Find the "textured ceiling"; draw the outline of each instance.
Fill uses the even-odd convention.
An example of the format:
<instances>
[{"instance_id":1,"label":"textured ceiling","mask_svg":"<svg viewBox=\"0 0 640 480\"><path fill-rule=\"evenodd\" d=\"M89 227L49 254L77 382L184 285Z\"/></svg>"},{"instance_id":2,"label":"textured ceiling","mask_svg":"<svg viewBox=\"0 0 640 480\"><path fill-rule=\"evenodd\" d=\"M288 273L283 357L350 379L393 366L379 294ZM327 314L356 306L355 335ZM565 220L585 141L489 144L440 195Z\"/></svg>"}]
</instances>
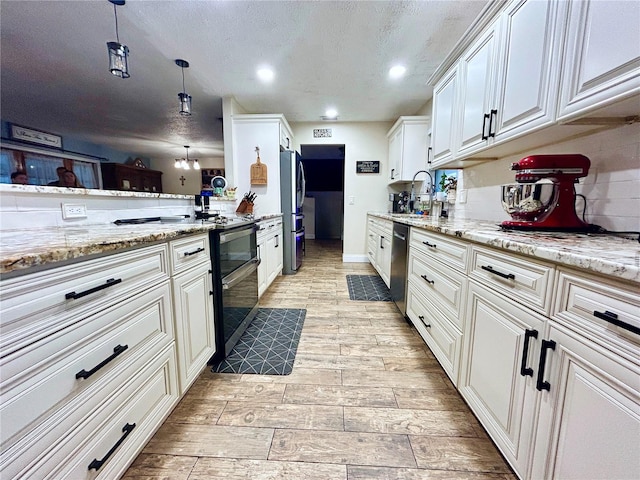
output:
<instances>
[{"instance_id":1,"label":"textured ceiling","mask_svg":"<svg viewBox=\"0 0 640 480\"><path fill-rule=\"evenodd\" d=\"M426 81L486 4L487 0L357 1L180 1L128 0L125 6L117 7L120 41L130 48L130 78L122 80L109 74L106 41L116 41L113 5L106 0L78 1L0 1L1 119L154 158L173 158L184 153L183 145L191 144L194 157L220 156L222 152L222 97L231 96L249 113L283 113L289 122L318 121L330 105L338 109L340 121L392 121L401 115L413 115L432 95ZM193 96L193 116L179 117L177 95L183 89L181 72L174 62L178 58L187 59L191 66L185 70L185 90ZM257 80L255 72L260 65L269 65L277 72L273 83L266 85ZM401 81L390 81L386 73L396 62L407 66L407 74Z\"/></svg>"}]
</instances>

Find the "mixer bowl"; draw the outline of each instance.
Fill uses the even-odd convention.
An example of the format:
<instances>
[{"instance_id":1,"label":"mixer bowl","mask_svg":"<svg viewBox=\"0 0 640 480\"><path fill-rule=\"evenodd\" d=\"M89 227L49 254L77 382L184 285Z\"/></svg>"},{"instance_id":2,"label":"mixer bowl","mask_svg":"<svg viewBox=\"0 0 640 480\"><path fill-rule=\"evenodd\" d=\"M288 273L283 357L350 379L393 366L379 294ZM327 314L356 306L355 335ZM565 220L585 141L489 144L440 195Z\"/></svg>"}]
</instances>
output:
<instances>
[{"instance_id":1,"label":"mixer bowl","mask_svg":"<svg viewBox=\"0 0 640 480\"><path fill-rule=\"evenodd\" d=\"M556 196L556 185L552 183L543 183L521 184L518 183L514 184L507 184L502 186L502 204L503 208L514 220L533 221L549 210L553 203Z\"/></svg>"}]
</instances>

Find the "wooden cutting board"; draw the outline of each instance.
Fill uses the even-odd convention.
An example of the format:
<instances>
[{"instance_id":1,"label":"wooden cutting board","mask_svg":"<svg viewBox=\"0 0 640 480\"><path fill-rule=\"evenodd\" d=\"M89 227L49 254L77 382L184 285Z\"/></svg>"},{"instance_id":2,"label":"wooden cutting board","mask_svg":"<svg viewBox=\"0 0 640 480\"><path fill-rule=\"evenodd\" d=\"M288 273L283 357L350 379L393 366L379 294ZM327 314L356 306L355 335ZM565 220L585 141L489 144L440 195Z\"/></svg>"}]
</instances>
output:
<instances>
[{"instance_id":1,"label":"wooden cutting board","mask_svg":"<svg viewBox=\"0 0 640 480\"><path fill-rule=\"evenodd\" d=\"M267 185L267 166L261 162L259 154L259 149L260 148L256 147L257 157L257 162L251 165L251 185Z\"/></svg>"}]
</instances>

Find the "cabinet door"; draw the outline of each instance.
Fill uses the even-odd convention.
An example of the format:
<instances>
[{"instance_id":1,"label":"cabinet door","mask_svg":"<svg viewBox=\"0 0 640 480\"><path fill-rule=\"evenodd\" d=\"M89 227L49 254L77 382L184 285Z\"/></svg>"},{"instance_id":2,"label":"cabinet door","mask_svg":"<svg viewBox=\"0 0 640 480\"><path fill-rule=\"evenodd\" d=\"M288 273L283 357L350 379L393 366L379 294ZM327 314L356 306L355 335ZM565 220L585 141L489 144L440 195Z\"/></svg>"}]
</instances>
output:
<instances>
[{"instance_id":1,"label":"cabinet door","mask_svg":"<svg viewBox=\"0 0 640 480\"><path fill-rule=\"evenodd\" d=\"M267 261L266 244L266 240L265 242L257 245L257 252L260 263L257 270L258 278L258 292L260 297L266 290L267 286Z\"/></svg>"},{"instance_id":2,"label":"cabinet door","mask_svg":"<svg viewBox=\"0 0 640 480\"><path fill-rule=\"evenodd\" d=\"M179 374L180 378L181 392L184 393L197 377L211 357L215 352L215 331L211 279L209 271L210 265L204 264L172 278L174 297Z\"/></svg>"},{"instance_id":3,"label":"cabinet door","mask_svg":"<svg viewBox=\"0 0 640 480\"><path fill-rule=\"evenodd\" d=\"M468 154L485 146L489 137L489 124L492 119L491 111L492 107L496 41L495 25L484 33L462 58L460 62L460 85L461 117L459 126L461 133L460 143L458 151L460 155Z\"/></svg>"},{"instance_id":4,"label":"cabinet door","mask_svg":"<svg viewBox=\"0 0 640 480\"><path fill-rule=\"evenodd\" d=\"M381 277L387 286L390 287L391 254L391 238L387 235L381 235L379 238L379 251L378 260L379 272Z\"/></svg>"},{"instance_id":5,"label":"cabinet door","mask_svg":"<svg viewBox=\"0 0 640 480\"><path fill-rule=\"evenodd\" d=\"M640 367L638 363L625 360L607 348L602 348L551 320L548 338L556 343L553 351L547 351L544 379L549 381L549 392L543 392L536 441L532 478L559 479L640 479Z\"/></svg>"},{"instance_id":6,"label":"cabinet door","mask_svg":"<svg viewBox=\"0 0 640 480\"><path fill-rule=\"evenodd\" d=\"M640 89L640 2L627 0L605 1L584 0L570 2L568 22L567 41L563 63L564 67L561 85L559 119L564 121L585 114L623 99L630 99L615 106L604 114L596 112L596 116L619 116L638 115L638 96Z\"/></svg>"},{"instance_id":7,"label":"cabinet door","mask_svg":"<svg viewBox=\"0 0 640 480\"><path fill-rule=\"evenodd\" d=\"M469 287L462 363L458 389L506 458L522 479L531 453L531 441L534 425L535 403L538 397L535 382L534 364L537 360L536 352L540 351L539 343L543 336L544 318L505 298L471 281Z\"/></svg>"},{"instance_id":8,"label":"cabinet door","mask_svg":"<svg viewBox=\"0 0 640 480\"><path fill-rule=\"evenodd\" d=\"M554 121L558 90L559 74L558 57L561 50L561 20L565 11L566 2L527 0L513 0L501 17L501 37L500 70L497 89L497 119L493 115L491 119L492 126L490 134L495 134L495 141L499 142L550 124Z\"/></svg>"},{"instance_id":9,"label":"cabinet door","mask_svg":"<svg viewBox=\"0 0 640 480\"><path fill-rule=\"evenodd\" d=\"M276 234L268 238L266 243L267 251L267 287L274 281L282 267L283 258L282 255L282 234Z\"/></svg>"},{"instance_id":10,"label":"cabinet door","mask_svg":"<svg viewBox=\"0 0 640 480\"><path fill-rule=\"evenodd\" d=\"M432 168L436 167L440 164L452 158L454 151L454 139L455 131L454 127L455 115L455 104L457 93L458 72L457 65L434 87L433 100L433 104L432 149L433 157Z\"/></svg>"},{"instance_id":11,"label":"cabinet door","mask_svg":"<svg viewBox=\"0 0 640 480\"><path fill-rule=\"evenodd\" d=\"M403 143L402 141L403 135L403 127L400 125L395 132L393 132L389 138L389 177L390 181L399 180L401 173L401 163Z\"/></svg>"}]
</instances>

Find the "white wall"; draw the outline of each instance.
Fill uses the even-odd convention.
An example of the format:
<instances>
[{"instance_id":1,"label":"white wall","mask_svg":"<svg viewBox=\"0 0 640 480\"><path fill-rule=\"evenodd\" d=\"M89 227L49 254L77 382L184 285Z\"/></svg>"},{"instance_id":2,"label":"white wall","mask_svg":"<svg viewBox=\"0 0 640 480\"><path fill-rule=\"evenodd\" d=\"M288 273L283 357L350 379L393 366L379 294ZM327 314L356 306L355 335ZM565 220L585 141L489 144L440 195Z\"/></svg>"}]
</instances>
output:
<instances>
[{"instance_id":1,"label":"white wall","mask_svg":"<svg viewBox=\"0 0 640 480\"><path fill-rule=\"evenodd\" d=\"M189 170L175 169L175 159L155 159L151 161L151 169L155 170L159 170L163 172L162 179L163 193L169 193L191 195L199 194L201 190L201 171L192 169ZM224 157L219 157L205 158L197 157L201 168L217 169L224 168ZM184 184L183 186L180 177L184 177Z\"/></svg>"},{"instance_id":2,"label":"white wall","mask_svg":"<svg viewBox=\"0 0 640 480\"><path fill-rule=\"evenodd\" d=\"M587 196L587 221L611 230L640 230L640 124L632 124L552 145L463 169L463 188L467 190L467 204L456 204L454 215L465 218L502 221L510 218L502 209L500 199L500 187L503 183L514 183L514 174L509 168L512 163L530 154L577 153L587 156L591 161L591 166L588 176L580 180L580 184L576 186L576 192ZM582 211L582 203L579 199L577 203L579 217Z\"/></svg>"},{"instance_id":3,"label":"white wall","mask_svg":"<svg viewBox=\"0 0 640 480\"><path fill-rule=\"evenodd\" d=\"M294 143L298 152L301 144L319 145L324 144L345 144L345 188L343 261L368 261L366 254L366 212L371 211L388 211L387 193L388 147L387 132L392 127L392 122L370 122L336 123L324 122L310 123L292 123ZM380 174L356 174L356 161L380 161ZM313 128L332 128L332 138L313 138ZM354 205L349 204L349 197L354 197Z\"/></svg>"}]
</instances>

